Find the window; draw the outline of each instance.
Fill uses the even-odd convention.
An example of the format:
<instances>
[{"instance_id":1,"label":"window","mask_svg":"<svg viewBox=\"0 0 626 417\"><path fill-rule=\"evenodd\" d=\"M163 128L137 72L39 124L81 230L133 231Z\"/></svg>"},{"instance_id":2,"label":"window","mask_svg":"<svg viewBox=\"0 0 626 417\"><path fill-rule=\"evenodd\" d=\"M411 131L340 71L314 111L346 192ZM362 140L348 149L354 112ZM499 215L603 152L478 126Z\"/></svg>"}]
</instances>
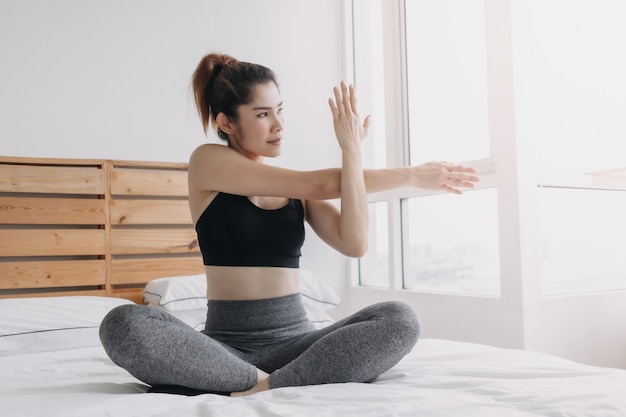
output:
<instances>
[{"instance_id":1,"label":"window","mask_svg":"<svg viewBox=\"0 0 626 417\"><path fill-rule=\"evenodd\" d=\"M411 198L403 200L403 238L404 287L408 289L427 291L488 295L496 296L500 294L499 277L499 258L497 210L497 196L494 187L465 193L460 202L457 195L442 194L426 198Z\"/></svg>"},{"instance_id":2,"label":"window","mask_svg":"<svg viewBox=\"0 0 626 417\"><path fill-rule=\"evenodd\" d=\"M534 142L535 157L539 165L539 182L566 185L587 185L591 178L587 173L626 166L626 161L621 150L626 134L624 119L626 112L626 24L626 2L619 0L609 0L598 2L587 0L518 1L514 1L513 26L513 53L516 65L515 74L516 117L520 136Z\"/></svg>"},{"instance_id":3,"label":"window","mask_svg":"<svg viewBox=\"0 0 626 417\"><path fill-rule=\"evenodd\" d=\"M358 71L354 74L355 84L358 88L359 108L362 112L366 110L375 117L370 129L368 140L369 146L364 147L364 162L368 167L383 168L387 166L387 152L388 144L385 139L384 60L380 58L384 55L383 42L383 28L379 21L382 4L378 1L365 1L354 5L353 9L354 17L354 28L360 35L354 37L353 53L354 66L360 68L367 68L367 71Z\"/></svg>"},{"instance_id":4,"label":"window","mask_svg":"<svg viewBox=\"0 0 626 417\"><path fill-rule=\"evenodd\" d=\"M485 29L483 0L452 0L420 1L410 0L405 3L407 79L408 89L409 154L411 163L417 164L431 160L468 161L489 158L489 149L485 45Z\"/></svg>"},{"instance_id":5,"label":"window","mask_svg":"<svg viewBox=\"0 0 626 417\"><path fill-rule=\"evenodd\" d=\"M399 83L406 86L403 102L405 129L386 129L373 136L377 139L388 137L396 140L386 142L387 152L376 150L373 155L387 155L386 161L374 161L375 167L425 163L434 159L489 166L490 162L487 103L484 15L481 1L438 0L425 2L407 1L397 15L405 24L399 25L404 47L405 76ZM499 296L498 231L497 200L494 186L487 181L482 184L485 189L466 193L462 196L421 192L417 190L374 196L370 206L370 250L359 262L359 284L368 286ZM389 37L383 18L388 1L353 1L355 40L355 77L360 95L365 88L369 103L387 103L387 107L375 107L375 120L386 119L387 123L397 117L389 107L389 67L380 67L381 63L388 62L389 47L379 41ZM398 228L388 227L390 221L381 219L383 215L399 219ZM380 147L380 142L375 141L373 147ZM402 274L401 280L397 281L396 274ZM479 207L484 204L489 205L486 210ZM490 231L486 234L479 226Z\"/></svg>"},{"instance_id":6,"label":"window","mask_svg":"<svg viewBox=\"0 0 626 417\"><path fill-rule=\"evenodd\" d=\"M539 188L537 192L541 278L543 295L550 295L626 288L626 269L623 254L625 232L626 192L617 190L626 190L626 161L622 149L626 133L624 118L626 111L626 49L624 49L626 5L623 1L553 0L546 2L536 1L514 2L513 25L513 53L516 64L516 114L519 136L533 144Z\"/></svg>"},{"instance_id":7,"label":"window","mask_svg":"<svg viewBox=\"0 0 626 417\"><path fill-rule=\"evenodd\" d=\"M536 263L543 295L626 288L625 258L618 254L625 229L623 215L626 211L626 163L620 150L626 135L626 76L626 48L622 47L626 36L626 3L620 0L596 2L588 0L510 0L510 9L497 2L475 0L352 0L355 80L362 103L373 112L378 125L365 162L377 169L442 159L476 166L481 173L480 189L457 196L414 190L397 190L370 196L372 225L370 251L360 262L360 285L498 297L502 284L500 259L522 259ZM536 223L537 232L531 241L521 237L529 219ZM511 195L520 201L512 206L523 214L508 216ZM526 258L524 244L537 251L536 259ZM495 32L504 26L512 40L504 40ZM493 128L507 123L511 138ZM499 236L518 243L499 242Z\"/></svg>"}]
</instances>

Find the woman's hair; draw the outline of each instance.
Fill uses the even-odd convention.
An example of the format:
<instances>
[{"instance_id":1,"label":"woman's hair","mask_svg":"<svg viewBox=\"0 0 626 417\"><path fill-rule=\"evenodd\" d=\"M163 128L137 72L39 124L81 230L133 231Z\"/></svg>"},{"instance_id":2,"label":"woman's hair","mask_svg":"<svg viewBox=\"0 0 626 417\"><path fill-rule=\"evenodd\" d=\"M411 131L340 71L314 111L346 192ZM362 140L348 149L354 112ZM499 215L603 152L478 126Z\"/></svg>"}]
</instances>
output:
<instances>
[{"instance_id":1,"label":"woman's hair","mask_svg":"<svg viewBox=\"0 0 626 417\"><path fill-rule=\"evenodd\" d=\"M266 67L248 62L242 62L228 55L217 53L210 53L202 58L193 74L192 85L196 107L200 115L205 135L211 124L215 124L217 115L223 112L230 120L237 121L238 111L239 106L247 104L252 100L252 91L255 86L271 82L277 85L273 71ZM217 135L224 140L228 140L227 135L217 128Z\"/></svg>"}]
</instances>

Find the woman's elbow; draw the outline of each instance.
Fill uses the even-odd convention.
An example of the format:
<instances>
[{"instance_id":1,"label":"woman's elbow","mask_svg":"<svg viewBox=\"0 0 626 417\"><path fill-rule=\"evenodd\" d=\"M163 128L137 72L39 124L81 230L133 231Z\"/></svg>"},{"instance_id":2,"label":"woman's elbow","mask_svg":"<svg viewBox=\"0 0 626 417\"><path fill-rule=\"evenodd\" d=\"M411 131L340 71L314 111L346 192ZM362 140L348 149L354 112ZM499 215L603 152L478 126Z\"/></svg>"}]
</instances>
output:
<instances>
[{"instance_id":1,"label":"woman's elbow","mask_svg":"<svg viewBox=\"0 0 626 417\"><path fill-rule=\"evenodd\" d=\"M368 249L368 241L365 237L365 239L360 239L357 241L353 242L347 247L342 251L344 255L350 257L355 258L359 258L365 255Z\"/></svg>"}]
</instances>

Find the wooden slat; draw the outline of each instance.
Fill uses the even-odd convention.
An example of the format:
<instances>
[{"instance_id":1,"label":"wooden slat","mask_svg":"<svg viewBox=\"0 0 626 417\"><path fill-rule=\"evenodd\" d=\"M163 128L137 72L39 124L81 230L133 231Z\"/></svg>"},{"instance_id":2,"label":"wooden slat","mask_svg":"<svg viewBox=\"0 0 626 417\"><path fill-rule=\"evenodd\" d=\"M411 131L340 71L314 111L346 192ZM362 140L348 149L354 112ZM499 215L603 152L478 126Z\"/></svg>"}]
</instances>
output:
<instances>
[{"instance_id":1,"label":"wooden slat","mask_svg":"<svg viewBox=\"0 0 626 417\"><path fill-rule=\"evenodd\" d=\"M54 193L59 194L84 194L101 195L105 193L106 187L106 179L103 170L95 167L53 166L25 165L0 165L0 192Z\"/></svg>"},{"instance_id":2,"label":"wooden slat","mask_svg":"<svg viewBox=\"0 0 626 417\"><path fill-rule=\"evenodd\" d=\"M103 255L105 251L105 240L104 229L27 229L11 229L9 230L0 230L0 256L58 256L81 255Z\"/></svg>"},{"instance_id":3,"label":"wooden slat","mask_svg":"<svg viewBox=\"0 0 626 417\"><path fill-rule=\"evenodd\" d=\"M35 292L14 293L8 294L4 294L0 293L0 299L5 298L15 298L38 297L46 297L69 296L107 296L105 289L83 290L74 290L68 289L65 291Z\"/></svg>"},{"instance_id":4,"label":"wooden slat","mask_svg":"<svg viewBox=\"0 0 626 417\"><path fill-rule=\"evenodd\" d=\"M144 304L143 295L143 287L141 288L131 288L113 289L110 296L115 297L127 299L132 301L138 304Z\"/></svg>"},{"instance_id":5,"label":"wooden slat","mask_svg":"<svg viewBox=\"0 0 626 417\"><path fill-rule=\"evenodd\" d=\"M0 262L0 289L43 288L104 285L106 280L105 273L105 260L62 260L58 261Z\"/></svg>"},{"instance_id":6,"label":"wooden slat","mask_svg":"<svg viewBox=\"0 0 626 417\"><path fill-rule=\"evenodd\" d=\"M188 196L187 175L187 171L171 170L122 169L114 169L111 173L111 195L118 195L157 196Z\"/></svg>"},{"instance_id":7,"label":"wooden slat","mask_svg":"<svg viewBox=\"0 0 626 417\"><path fill-rule=\"evenodd\" d=\"M114 160L109 162L114 169L133 168L158 169L181 170L186 171L188 167L187 163L180 162L150 161L144 161Z\"/></svg>"},{"instance_id":8,"label":"wooden slat","mask_svg":"<svg viewBox=\"0 0 626 417\"><path fill-rule=\"evenodd\" d=\"M202 273L203 267L187 203L187 163L140 161L116 161L42 158L0 157L0 262L0 297L17 297L82 295L119 296L143 303L143 285L158 277ZM133 255L124 259L117 257L124 254ZM101 226L85 228L72 225ZM87 254L89 259L76 258ZM144 253L150 259L141 259Z\"/></svg>"},{"instance_id":9,"label":"wooden slat","mask_svg":"<svg viewBox=\"0 0 626 417\"><path fill-rule=\"evenodd\" d=\"M111 201L111 223L115 225L125 224L130 225L154 225L177 224L191 224L192 222L187 200L129 200L119 199Z\"/></svg>"},{"instance_id":10,"label":"wooden slat","mask_svg":"<svg viewBox=\"0 0 626 417\"><path fill-rule=\"evenodd\" d=\"M192 228L186 229L113 229L111 232L111 253L115 255L140 254L190 253L199 252L196 234Z\"/></svg>"},{"instance_id":11,"label":"wooden slat","mask_svg":"<svg viewBox=\"0 0 626 417\"><path fill-rule=\"evenodd\" d=\"M113 259L111 267L111 281L114 285L146 283L153 279L165 277L191 275L200 274L204 272L204 268L201 256L195 257L173 257L167 258L161 257L155 258L133 259Z\"/></svg>"},{"instance_id":12,"label":"wooden slat","mask_svg":"<svg viewBox=\"0 0 626 417\"><path fill-rule=\"evenodd\" d=\"M105 224L106 220L105 213L105 199L57 198L4 197L0 197L0 224L61 224L68 225L79 224L90 225Z\"/></svg>"},{"instance_id":13,"label":"wooden slat","mask_svg":"<svg viewBox=\"0 0 626 417\"><path fill-rule=\"evenodd\" d=\"M0 164L44 165L83 166L102 166L106 161L99 159L90 159L56 158L40 158L26 157L4 156L0 156Z\"/></svg>"}]
</instances>

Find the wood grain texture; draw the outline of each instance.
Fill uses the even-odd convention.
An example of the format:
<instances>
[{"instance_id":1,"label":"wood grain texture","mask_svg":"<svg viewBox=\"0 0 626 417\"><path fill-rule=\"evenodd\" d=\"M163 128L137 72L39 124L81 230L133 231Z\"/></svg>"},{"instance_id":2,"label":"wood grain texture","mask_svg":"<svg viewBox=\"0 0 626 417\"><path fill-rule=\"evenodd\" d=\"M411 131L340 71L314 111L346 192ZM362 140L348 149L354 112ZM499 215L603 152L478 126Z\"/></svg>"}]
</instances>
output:
<instances>
[{"instance_id":1,"label":"wood grain texture","mask_svg":"<svg viewBox=\"0 0 626 417\"><path fill-rule=\"evenodd\" d=\"M143 200L113 199L111 202L111 224L116 225L161 225L166 224L185 225L183 224L191 225L192 221L187 200Z\"/></svg>"},{"instance_id":2,"label":"wood grain texture","mask_svg":"<svg viewBox=\"0 0 626 417\"><path fill-rule=\"evenodd\" d=\"M138 304L144 304L143 293L143 287L139 287L135 288L124 288L120 289L114 288L109 296L128 299Z\"/></svg>"},{"instance_id":3,"label":"wood grain texture","mask_svg":"<svg viewBox=\"0 0 626 417\"><path fill-rule=\"evenodd\" d=\"M175 196L184 197L188 195L187 178L187 172L178 170L138 169L129 169L122 168L118 169L114 169L111 174L111 195L157 196Z\"/></svg>"},{"instance_id":4,"label":"wood grain texture","mask_svg":"<svg viewBox=\"0 0 626 417\"><path fill-rule=\"evenodd\" d=\"M97 259L93 260L67 260L45 261L11 262L0 262L0 289L45 288L89 286L100 286L105 284L106 278L105 259Z\"/></svg>"},{"instance_id":5,"label":"wood grain texture","mask_svg":"<svg viewBox=\"0 0 626 417\"><path fill-rule=\"evenodd\" d=\"M7 257L34 256L66 256L105 255L106 247L103 229L54 229L10 230L0 230L0 254Z\"/></svg>"},{"instance_id":6,"label":"wood grain texture","mask_svg":"<svg viewBox=\"0 0 626 417\"><path fill-rule=\"evenodd\" d=\"M0 297L76 295L95 295L118 296L142 302L144 284L153 279L168 276L192 275L202 273L203 267L195 232L191 223L187 199L187 165L183 163L144 161L113 161L112 160L0 157Z\"/></svg>"},{"instance_id":7,"label":"wood grain texture","mask_svg":"<svg viewBox=\"0 0 626 417\"><path fill-rule=\"evenodd\" d=\"M95 167L57 166L35 165L0 165L0 192L41 193L72 194L80 194L103 195L106 191L106 177L104 171Z\"/></svg>"},{"instance_id":8,"label":"wood grain texture","mask_svg":"<svg viewBox=\"0 0 626 417\"><path fill-rule=\"evenodd\" d=\"M0 299L5 298L15 298L38 297L50 297L73 296L109 296L104 289L85 290L79 289L66 289L59 291L33 292L15 293L4 294L0 293Z\"/></svg>"},{"instance_id":9,"label":"wood grain texture","mask_svg":"<svg viewBox=\"0 0 626 417\"><path fill-rule=\"evenodd\" d=\"M185 229L113 229L111 232L111 254L116 255L147 254L169 254L192 253L199 253L199 248L195 231L190 228Z\"/></svg>"},{"instance_id":10,"label":"wood grain texture","mask_svg":"<svg viewBox=\"0 0 626 417\"><path fill-rule=\"evenodd\" d=\"M25 224L36 225L40 224L61 225L102 225L106 224L105 207L106 203L104 199L56 198L0 197L0 214L1 222L5 224Z\"/></svg>"}]
</instances>

